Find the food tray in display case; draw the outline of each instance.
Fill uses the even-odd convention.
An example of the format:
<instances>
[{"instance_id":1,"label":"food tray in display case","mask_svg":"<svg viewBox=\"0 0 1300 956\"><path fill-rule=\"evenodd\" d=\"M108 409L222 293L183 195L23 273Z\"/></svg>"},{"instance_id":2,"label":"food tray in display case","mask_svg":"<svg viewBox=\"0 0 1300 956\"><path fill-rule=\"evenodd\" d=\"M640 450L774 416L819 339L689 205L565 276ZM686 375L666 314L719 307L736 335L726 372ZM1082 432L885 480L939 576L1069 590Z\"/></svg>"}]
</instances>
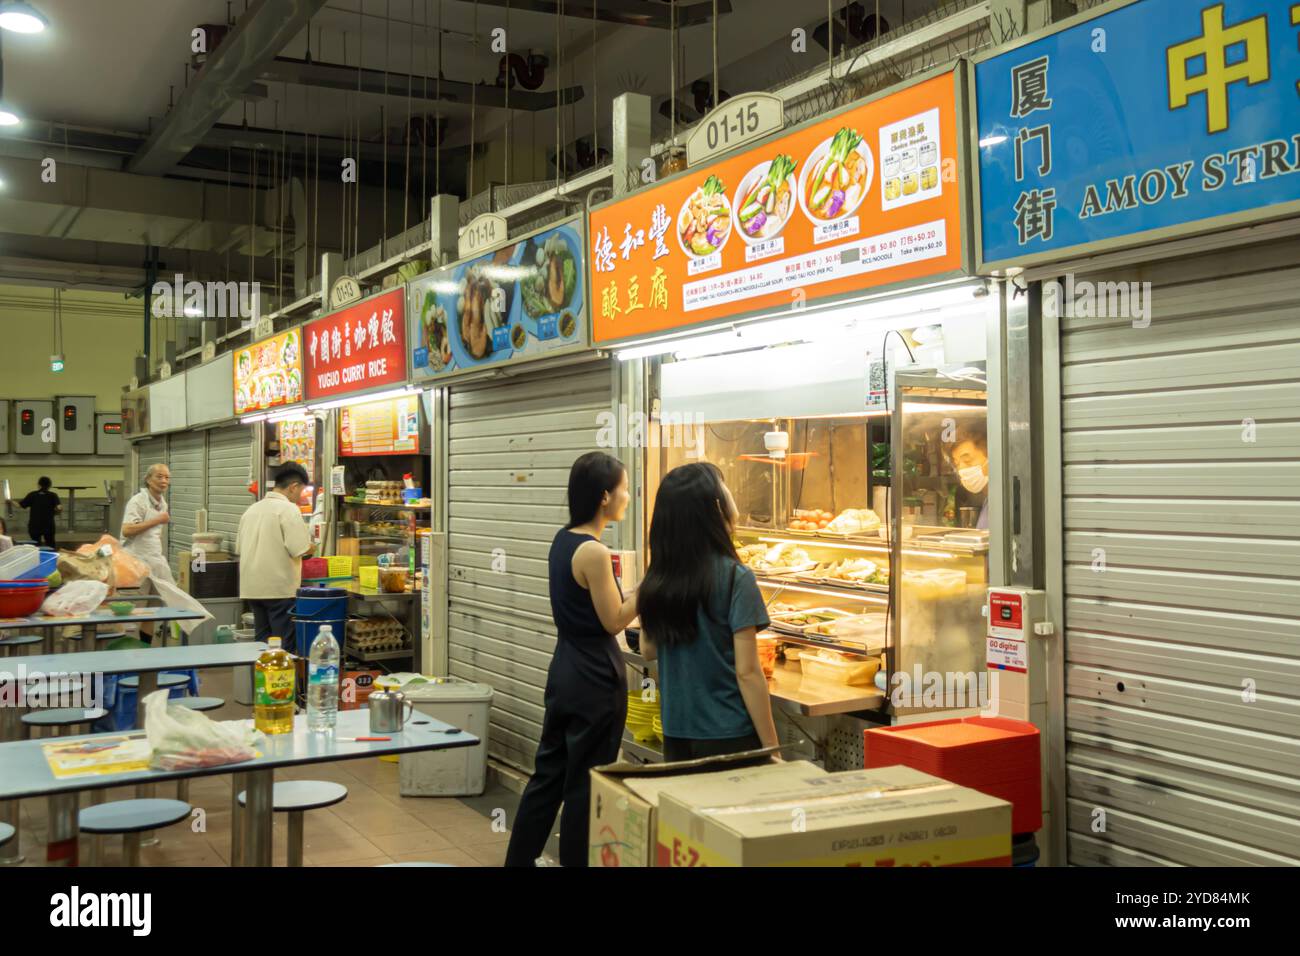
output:
<instances>
[{"instance_id":1,"label":"food tray in display case","mask_svg":"<svg viewBox=\"0 0 1300 956\"><path fill-rule=\"evenodd\" d=\"M852 615L835 621L815 625L805 628L804 635L810 638L823 638L841 645L846 645L863 648L862 653L869 655L878 655L886 649L887 641L885 613L874 613L872 614Z\"/></svg>"},{"instance_id":2,"label":"food tray in display case","mask_svg":"<svg viewBox=\"0 0 1300 956\"><path fill-rule=\"evenodd\" d=\"M807 627L853 616L850 612L828 607L821 607L805 610L779 611L770 614L771 629L783 635L802 636Z\"/></svg>"}]
</instances>

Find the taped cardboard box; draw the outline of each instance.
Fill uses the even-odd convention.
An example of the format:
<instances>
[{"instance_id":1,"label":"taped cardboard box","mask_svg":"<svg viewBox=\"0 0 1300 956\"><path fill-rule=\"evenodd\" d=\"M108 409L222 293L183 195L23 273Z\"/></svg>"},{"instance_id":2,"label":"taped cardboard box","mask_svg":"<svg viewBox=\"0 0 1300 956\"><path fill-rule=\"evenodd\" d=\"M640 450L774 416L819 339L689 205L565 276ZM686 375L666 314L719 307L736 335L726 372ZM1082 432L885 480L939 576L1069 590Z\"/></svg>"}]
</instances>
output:
<instances>
[{"instance_id":1,"label":"taped cardboard box","mask_svg":"<svg viewBox=\"0 0 1300 956\"><path fill-rule=\"evenodd\" d=\"M766 775L769 780L789 780L826 775L810 762L751 765L756 760L764 760L776 750L771 748L725 756L673 763L641 764L621 762L593 769L591 773L591 806L589 830L589 865L595 867L648 867L657 865L657 808L660 791L681 779L726 778L732 787L757 775Z\"/></svg>"},{"instance_id":2,"label":"taped cardboard box","mask_svg":"<svg viewBox=\"0 0 1300 956\"><path fill-rule=\"evenodd\" d=\"M660 790L658 804L657 853L661 866L1010 866L1012 804L906 767L894 767L831 774L794 781L753 779L729 786L715 777L678 778Z\"/></svg>"}]
</instances>

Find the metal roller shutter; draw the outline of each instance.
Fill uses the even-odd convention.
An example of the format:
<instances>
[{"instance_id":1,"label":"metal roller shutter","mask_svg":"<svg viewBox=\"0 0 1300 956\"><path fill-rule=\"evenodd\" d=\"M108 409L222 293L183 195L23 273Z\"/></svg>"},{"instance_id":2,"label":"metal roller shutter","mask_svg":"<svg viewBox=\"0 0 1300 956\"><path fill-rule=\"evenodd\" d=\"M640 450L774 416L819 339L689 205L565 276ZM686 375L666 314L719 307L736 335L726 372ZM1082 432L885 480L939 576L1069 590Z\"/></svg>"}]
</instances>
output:
<instances>
[{"instance_id":1,"label":"metal roller shutter","mask_svg":"<svg viewBox=\"0 0 1300 956\"><path fill-rule=\"evenodd\" d=\"M154 464L167 464L167 437L158 438L142 440L135 443L134 447L136 455L136 471L133 486L127 490L128 498L144 486L145 475L149 467Z\"/></svg>"},{"instance_id":2,"label":"metal roller shutter","mask_svg":"<svg viewBox=\"0 0 1300 956\"><path fill-rule=\"evenodd\" d=\"M240 517L254 499L247 488L250 477L251 427L238 425L214 429L208 432L207 461L207 492L208 530L224 535L224 550L233 552Z\"/></svg>"},{"instance_id":3,"label":"metal roller shutter","mask_svg":"<svg viewBox=\"0 0 1300 956\"><path fill-rule=\"evenodd\" d=\"M1138 329L1128 318L1061 318L1067 817L1070 863L1089 865L1300 865L1300 306L1300 242L1289 240L1077 279L1152 282L1150 326Z\"/></svg>"},{"instance_id":4,"label":"metal roller shutter","mask_svg":"<svg viewBox=\"0 0 1300 956\"><path fill-rule=\"evenodd\" d=\"M611 368L605 361L481 385L452 388L450 402L448 513L448 650L451 674L492 685L495 691L490 721L490 755L504 762L531 772L541 729L544 687L557 636L549 606L547 558L552 538L567 519L566 492L569 468L580 454L595 449L598 415L611 409ZM505 561L504 573L493 569L494 549Z\"/></svg>"},{"instance_id":5,"label":"metal roller shutter","mask_svg":"<svg viewBox=\"0 0 1300 956\"><path fill-rule=\"evenodd\" d=\"M183 432L170 435L168 462L172 479L169 497L170 521L165 529L167 554L174 574L177 567L177 555L190 552L192 535L196 529L196 512L205 505L205 432Z\"/></svg>"}]
</instances>

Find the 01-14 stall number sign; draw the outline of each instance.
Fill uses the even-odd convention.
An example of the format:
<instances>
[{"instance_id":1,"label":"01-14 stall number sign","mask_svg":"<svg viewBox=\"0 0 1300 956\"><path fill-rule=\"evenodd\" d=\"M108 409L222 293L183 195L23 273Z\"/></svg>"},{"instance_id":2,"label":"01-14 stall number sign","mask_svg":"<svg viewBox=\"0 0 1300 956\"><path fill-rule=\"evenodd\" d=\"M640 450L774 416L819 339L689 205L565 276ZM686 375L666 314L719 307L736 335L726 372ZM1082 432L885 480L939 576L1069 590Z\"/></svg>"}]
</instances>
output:
<instances>
[{"instance_id":1,"label":"01-14 stall number sign","mask_svg":"<svg viewBox=\"0 0 1300 956\"><path fill-rule=\"evenodd\" d=\"M310 323L304 328L304 348L306 367L306 396L309 401L404 382L406 378L406 327L404 307L405 291L400 287L353 305Z\"/></svg>"}]
</instances>

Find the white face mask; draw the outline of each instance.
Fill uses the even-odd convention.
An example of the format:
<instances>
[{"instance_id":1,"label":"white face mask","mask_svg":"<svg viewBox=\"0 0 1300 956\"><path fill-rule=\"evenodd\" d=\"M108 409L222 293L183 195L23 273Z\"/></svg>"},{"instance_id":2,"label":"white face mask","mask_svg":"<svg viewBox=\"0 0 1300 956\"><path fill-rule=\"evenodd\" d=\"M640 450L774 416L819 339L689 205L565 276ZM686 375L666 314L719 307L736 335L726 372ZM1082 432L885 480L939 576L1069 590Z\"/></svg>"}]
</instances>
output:
<instances>
[{"instance_id":1,"label":"white face mask","mask_svg":"<svg viewBox=\"0 0 1300 956\"><path fill-rule=\"evenodd\" d=\"M975 494L982 492L988 484L988 475L984 473L982 466L974 465L959 469L958 475L962 485L968 492Z\"/></svg>"}]
</instances>

